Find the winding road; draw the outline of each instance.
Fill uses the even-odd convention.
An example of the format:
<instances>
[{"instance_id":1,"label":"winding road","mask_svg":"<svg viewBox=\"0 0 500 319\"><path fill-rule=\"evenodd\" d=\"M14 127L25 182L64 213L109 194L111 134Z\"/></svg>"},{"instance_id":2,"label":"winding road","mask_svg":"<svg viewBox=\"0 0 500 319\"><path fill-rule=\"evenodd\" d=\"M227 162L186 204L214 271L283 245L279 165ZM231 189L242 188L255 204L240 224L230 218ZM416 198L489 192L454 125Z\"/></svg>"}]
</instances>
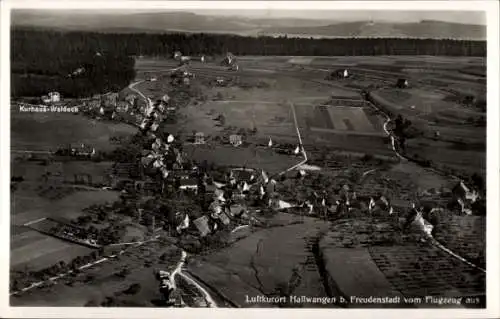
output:
<instances>
[{"instance_id":1,"label":"winding road","mask_svg":"<svg viewBox=\"0 0 500 319\"><path fill-rule=\"evenodd\" d=\"M172 274L170 279L173 287L177 289L175 282L175 277L178 276L182 277L186 281L197 288L197 290L201 292L206 303L209 308L218 308L217 304L206 289L205 289L195 280L185 273L183 271L183 267L186 261L188 255L183 249L181 253L181 258Z\"/></svg>"},{"instance_id":2,"label":"winding road","mask_svg":"<svg viewBox=\"0 0 500 319\"><path fill-rule=\"evenodd\" d=\"M195 286L198 291L202 294L208 307L212 308L216 308L217 306L216 302L213 299L209 292L205 289L195 280L185 273L183 271L183 267L186 261L188 255L183 249L181 253L181 258L178 263L174 271L172 272L170 280L174 288L177 289L175 282L175 277L178 276L182 277L185 281L189 282L191 285ZM153 106L153 102L150 98L145 96L141 91L135 88L139 84L145 82L143 80L132 83L128 87L135 92L143 98L148 104L151 108ZM170 69L168 71L174 71L178 68Z\"/></svg>"}]
</instances>

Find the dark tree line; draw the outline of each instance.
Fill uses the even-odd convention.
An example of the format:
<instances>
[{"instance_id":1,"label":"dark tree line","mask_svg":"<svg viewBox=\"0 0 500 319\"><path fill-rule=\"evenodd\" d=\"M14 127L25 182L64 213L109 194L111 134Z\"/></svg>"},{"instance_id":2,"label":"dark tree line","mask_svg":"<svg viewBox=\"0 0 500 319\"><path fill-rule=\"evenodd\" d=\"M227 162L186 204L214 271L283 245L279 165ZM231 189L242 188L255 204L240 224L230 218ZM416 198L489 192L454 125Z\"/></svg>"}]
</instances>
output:
<instances>
[{"instance_id":1,"label":"dark tree line","mask_svg":"<svg viewBox=\"0 0 500 319\"><path fill-rule=\"evenodd\" d=\"M41 96L53 91L59 92L66 97L80 97L112 91L120 90L129 84L135 76L135 60L117 47L111 46L104 52L97 46L90 45L86 34L75 34L71 36L58 36L52 32L32 32L14 31L12 35L11 66L12 96ZM79 69L79 73L73 74Z\"/></svg>"},{"instance_id":2,"label":"dark tree line","mask_svg":"<svg viewBox=\"0 0 500 319\"><path fill-rule=\"evenodd\" d=\"M233 35L191 34L148 34L144 33L124 34L115 34L88 32L65 32L46 30L42 31L26 28L12 29L11 39L12 43L11 49L13 95L39 95L56 90L67 96L79 96L122 88L134 77L134 56L171 56L177 50L189 55L217 55L231 52L237 55L300 55L306 56L391 55L435 55L458 56L486 56L486 41L378 38L362 39L353 38L335 39L325 39L274 37L245 37ZM84 67L86 71L79 76L68 79L67 75L79 67Z\"/></svg>"},{"instance_id":3,"label":"dark tree line","mask_svg":"<svg viewBox=\"0 0 500 319\"><path fill-rule=\"evenodd\" d=\"M457 56L486 56L486 41L418 39L384 38L358 38L324 39L276 37L246 37L234 35L208 34L199 33L195 34L172 33L166 34L148 34L144 33L122 34L97 33L93 32L74 32L40 31L25 29L14 29L12 33L13 55L21 59L40 50L45 51L44 55L50 56L61 50L76 54L82 52L94 52L98 50L105 52L118 52L128 55L147 55L170 56L178 49L185 54L205 54L209 55L224 54L229 51L237 55L284 55L327 56L365 55L434 55Z\"/></svg>"}]
</instances>

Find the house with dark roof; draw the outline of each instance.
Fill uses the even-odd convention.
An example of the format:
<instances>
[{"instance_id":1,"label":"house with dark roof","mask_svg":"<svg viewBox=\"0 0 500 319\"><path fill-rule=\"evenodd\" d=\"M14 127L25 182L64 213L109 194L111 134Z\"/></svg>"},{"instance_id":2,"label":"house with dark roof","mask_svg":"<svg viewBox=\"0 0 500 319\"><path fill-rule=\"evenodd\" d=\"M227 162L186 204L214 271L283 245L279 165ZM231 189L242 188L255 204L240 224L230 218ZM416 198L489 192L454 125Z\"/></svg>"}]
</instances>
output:
<instances>
[{"instance_id":1,"label":"house with dark roof","mask_svg":"<svg viewBox=\"0 0 500 319\"><path fill-rule=\"evenodd\" d=\"M327 77L327 79L333 80L334 79L339 79L348 78L350 74L349 73L347 69L339 69L332 71Z\"/></svg>"},{"instance_id":2,"label":"house with dark roof","mask_svg":"<svg viewBox=\"0 0 500 319\"><path fill-rule=\"evenodd\" d=\"M203 216L194 220L193 223L196 228L200 234L201 237L203 237L207 235L211 232L209 224L209 220L207 216Z\"/></svg>"},{"instance_id":3,"label":"house with dark roof","mask_svg":"<svg viewBox=\"0 0 500 319\"><path fill-rule=\"evenodd\" d=\"M241 135L233 134L229 136L230 144L236 147L242 145L242 137Z\"/></svg>"},{"instance_id":4,"label":"house with dark roof","mask_svg":"<svg viewBox=\"0 0 500 319\"><path fill-rule=\"evenodd\" d=\"M194 144L205 144L205 136L203 132L196 132L194 138Z\"/></svg>"},{"instance_id":5,"label":"house with dark roof","mask_svg":"<svg viewBox=\"0 0 500 319\"><path fill-rule=\"evenodd\" d=\"M399 78L396 83L396 87L401 88L406 88L410 85L409 84L408 80L403 78Z\"/></svg>"},{"instance_id":6,"label":"house with dark roof","mask_svg":"<svg viewBox=\"0 0 500 319\"><path fill-rule=\"evenodd\" d=\"M246 169L240 168L242 169L233 169L231 170L231 174L232 178L236 179L237 182L241 182L252 183L256 181L255 172L253 169Z\"/></svg>"}]
</instances>

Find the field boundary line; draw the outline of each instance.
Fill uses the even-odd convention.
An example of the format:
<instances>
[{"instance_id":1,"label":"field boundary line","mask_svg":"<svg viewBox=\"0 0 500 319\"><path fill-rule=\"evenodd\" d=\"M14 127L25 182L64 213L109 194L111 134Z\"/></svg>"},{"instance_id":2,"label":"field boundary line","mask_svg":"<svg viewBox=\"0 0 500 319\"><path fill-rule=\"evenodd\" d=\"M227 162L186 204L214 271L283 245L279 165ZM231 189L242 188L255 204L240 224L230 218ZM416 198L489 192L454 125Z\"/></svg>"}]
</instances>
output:
<instances>
[{"instance_id":1,"label":"field boundary line","mask_svg":"<svg viewBox=\"0 0 500 319\"><path fill-rule=\"evenodd\" d=\"M294 121L294 124L296 129L297 135L299 142L300 152L301 150L303 157L304 155L304 160L283 171L278 174L280 176L303 165L308 161L307 154L303 146L302 139L300 134L300 130L299 128L295 110L295 107L293 103L289 102L288 103L291 108Z\"/></svg>"}]
</instances>

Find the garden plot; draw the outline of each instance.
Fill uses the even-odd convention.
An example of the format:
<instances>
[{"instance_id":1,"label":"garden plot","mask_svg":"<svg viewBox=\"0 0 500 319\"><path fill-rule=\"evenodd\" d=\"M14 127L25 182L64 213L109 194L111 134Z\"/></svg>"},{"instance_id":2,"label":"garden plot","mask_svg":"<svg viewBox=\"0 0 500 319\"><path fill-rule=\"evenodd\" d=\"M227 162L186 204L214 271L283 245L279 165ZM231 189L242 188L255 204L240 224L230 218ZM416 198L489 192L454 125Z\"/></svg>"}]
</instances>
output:
<instances>
[{"instance_id":1,"label":"garden plot","mask_svg":"<svg viewBox=\"0 0 500 319\"><path fill-rule=\"evenodd\" d=\"M448 216L442 216L441 219L440 226L436 230L435 238L445 246L461 256L481 267L485 267L486 241L486 218L483 216L456 216L451 214Z\"/></svg>"},{"instance_id":2,"label":"garden plot","mask_svg":"<svg viewBox=\"0 0 500 319\"><path fill-rule=\"evenodd\" d=\"M375 262L395 288L402 292L406 296L469 296L485 294L485 274L480 272L460 261L448 255L437 248L428 246L413 245L413 246L391 246L380 247L374 246L370 248L370 252Z\"/></svg>"},{"instance_id":3,"label":"garden plot","mask_svg":"<svg viewBox=\"0 0 500 319\"><path fill-rule=\"evenodd\" d=\"M434 91L415 89L402 90L393 88L385 88L372 93L372 96L380 103L394 110L405 110L413 112L417 114L428 114L437 112L449 108L453 108L455 104L444 100L447 95Z\"/></svg>"}]
</instances>

